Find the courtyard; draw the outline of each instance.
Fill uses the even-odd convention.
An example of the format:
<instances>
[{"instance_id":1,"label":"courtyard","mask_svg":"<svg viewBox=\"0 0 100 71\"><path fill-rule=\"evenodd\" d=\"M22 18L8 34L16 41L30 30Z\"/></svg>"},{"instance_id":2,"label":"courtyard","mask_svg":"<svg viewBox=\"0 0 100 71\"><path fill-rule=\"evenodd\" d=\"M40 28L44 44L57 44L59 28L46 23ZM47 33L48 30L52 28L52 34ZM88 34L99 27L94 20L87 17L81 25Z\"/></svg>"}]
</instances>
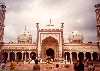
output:
<instances>
[{"instance_id":1,"label":"courtyard","mask_svg":"<svg viewBox=\"0 0 100 71\"><path fill-rule=\"evenodd\" d=\"M39 62L40 67L40 71L53 71L53 69L54 69L56 64L59 64L59 67L60 71L74 71L74 64L70 63L72 64L67 63L67 64L56 62L51 63L53 64L40 63ZM16 68L16 70L32 70L34 63L30 63L26 62L24 65L24 62L18 62ZM95 66L95 71L100 71L100 62L98 61L94 61L96 62L93 62ZM7 68L7 70L10 70L10 66L11 62L7 62L6 64ZM87 71L87 67L85 62L84 65L84 71ZM0 66L0 70L3 70L1 68Z\"/></svg>"}]
</instances>

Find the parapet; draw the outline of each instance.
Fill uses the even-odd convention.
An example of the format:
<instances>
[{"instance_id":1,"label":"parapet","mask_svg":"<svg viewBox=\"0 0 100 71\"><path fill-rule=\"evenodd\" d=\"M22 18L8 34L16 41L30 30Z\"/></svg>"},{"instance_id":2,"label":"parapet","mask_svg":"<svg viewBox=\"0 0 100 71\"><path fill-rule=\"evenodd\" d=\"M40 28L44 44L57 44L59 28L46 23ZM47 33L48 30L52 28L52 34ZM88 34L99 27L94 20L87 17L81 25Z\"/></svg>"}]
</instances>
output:
<instances>
[{"instance_id":1,"label":"parapet","mask_svg":"<svg viewBox=\"0 0 100 71\"><path fill-rule=\"evenodd\" d=\"M63 30L61 29L38 29L39 32L61 32Z\"/></svg>"}]
</instances>

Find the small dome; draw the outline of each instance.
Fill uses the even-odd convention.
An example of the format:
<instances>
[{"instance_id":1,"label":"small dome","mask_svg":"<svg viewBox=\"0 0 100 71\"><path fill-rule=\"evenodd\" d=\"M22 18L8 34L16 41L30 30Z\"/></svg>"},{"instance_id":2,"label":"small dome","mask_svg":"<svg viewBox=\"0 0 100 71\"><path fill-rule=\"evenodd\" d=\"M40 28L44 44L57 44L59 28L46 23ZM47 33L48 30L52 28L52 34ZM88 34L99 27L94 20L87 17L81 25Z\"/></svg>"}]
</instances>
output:
<instances>
[{"instance_id":1,"label":"small dome","mask_svg":"<svg viewBox=\"0 0 100 71\"><path fill-rule=\"evenodd\" d=\"M25 32L24 32L19 35L18 36L18 43L32 43L32 35L28 32L27 32L25 28Z\"/></svg>"},{"instance_id":2,"label":"small dome","mask_svg":"<svg viewBox=\"0 0 100 71\"><path fill-rule=\"evenodd\" d=\"M76 30L75 30L69 35L68 39L70 43L82 43L84 38L82 34Z\"/></svg>"}]
</instances>

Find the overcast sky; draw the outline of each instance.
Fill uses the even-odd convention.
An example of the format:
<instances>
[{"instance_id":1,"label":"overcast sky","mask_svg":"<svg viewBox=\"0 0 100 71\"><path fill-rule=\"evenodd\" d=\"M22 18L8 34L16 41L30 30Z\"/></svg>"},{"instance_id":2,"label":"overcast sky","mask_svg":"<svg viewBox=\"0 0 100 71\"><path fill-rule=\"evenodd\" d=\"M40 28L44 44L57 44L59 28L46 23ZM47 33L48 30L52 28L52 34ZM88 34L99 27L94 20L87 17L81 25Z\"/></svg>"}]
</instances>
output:
<instances>
[{"instance_id":1,"label":"overcast sky","mask_svg":"<svg viewBox=\"0 0 100 71\"><path fill-rule=\"evenodd\" d=\"M75 28L76 26L76 30L80 32L84 35L84 42L93 41L91 42L96 42L97 40L96 25L95 14L95 10L94 6L96 3L100 3L100 0L0 0L1 3L4 2L6 6L5 25L4 41L6 42L13 41L17 41L17 36L24 31L25 26L27 26L27 31L31 33L33 36L33 42L37 41L36 40L36 32L37 34L36 27L36 23L39 22L39 27L44 29L50 22L50 18L51 19L51 23L54 24L54 27L58 28L62 27L61 26L62 21L64 24L64 41L67 42L68 42L68 37Z\"/></svg>"}]
</instances>

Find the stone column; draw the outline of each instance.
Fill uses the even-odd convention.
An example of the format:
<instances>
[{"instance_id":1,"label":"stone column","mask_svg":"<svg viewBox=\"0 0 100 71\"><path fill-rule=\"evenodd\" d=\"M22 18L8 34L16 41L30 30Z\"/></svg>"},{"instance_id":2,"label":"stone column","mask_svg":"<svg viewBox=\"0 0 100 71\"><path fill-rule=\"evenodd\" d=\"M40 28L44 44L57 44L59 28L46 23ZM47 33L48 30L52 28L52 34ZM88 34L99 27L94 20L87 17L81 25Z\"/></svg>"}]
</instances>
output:
<instances>
[{"instance_id":1,"label":"stone column","mask_svg":"<svg viewBox=\"0 0 100 71\"><path fill-rule=\"evenodd\" d=\"M8 51L8 56L7 60L10 60L10 55Z\"/></svg>"},{"instance_id":2,"label":"stone column","mask_svg":"<svg viewBox=\"0 0 100 71\"><path fill-rule=\"evenodd\" d=\"M85 56L86 52L82 52L84 53L84 61L86 58L86 54Z\"/></svg>"},{"instance_id":3,"label":"stone column","mask_svg":"<svg viewBox=\"0 0 100 71\"><path fill-rule=\"evenodd\" d=\"M56 53L57 57L57 61L59 58L59 50L57 49L57 55ZM57 48L59 47L55 47Z\"/></svg>"},{"instance_id":4,"label":"stone column","mask_svg":"<svg viewBox=\"0 0 100 71\"><path fill-rule=\"evenodd\" d=\"M29 52L29 59L30 57L30 53L32 52Z\"/></svg>"},{"instance_id":5,"label":"stone column","mask_svg":"<svg viewBox=\"0 0 100 71\"><path fill-rule=\"evenodd\" d=\"M15 52L15 61L17 57L17 55L16 57L17 52Z\"/></svg>"},{"instance_id":6,"label":"stone column","mask_svg":"<svg viewBox=\"0 0 100 71\"><path fill-rule=\"evenodd\" d=\"M66 55L66 64L67 62L67 53Z\"/></svg>"},{"instance_id":7,"label":"stone column","mask_svg":"<svg viewBox=\"0 0 100 71\"><path fill-rule=\"evenodd\" d=\"M55 53L55 59L57 59L59 54L58 55L58 51L54 46L55 51L54 49Z\"/></svg>"},{"instance_id":8,"label":"stone column","mask_svg":"<svg viewBox=\"0 0 100 71\"><path fill-rule=\"evenodd\" d=\"M72 64L72 52L70 52L70 58Z\"/></svg>"},{"instance_id":9,"label":"stone column","mask_svg":"<svg viewBox=\"0 0 100 71\"><path fill-rule=\"evenodd\" d=\"M22 53L22 61L23 59L23 51Z\"/></svg>"},{"instance_id":10,"label":"stone column","mask_svg":"<svg viewBox=\"0 0 100 71\"><path fill-rule=\"evenodd\" d=\"M75 52L77 53L77 60L79 60L79 57L78 56L79 52Z\"/></svg>"},{"instance_id":11,"label":"stone column","mask_svg":"<svg viewBox=\"0 0 100 71\"><path fill-rule=\"evenodd\" d=\"M26 51L25 53L25 61L26 59Z\"/></svg>"},{"instance_id":12,"label":"stone column","mask_svg":"<svg viewBox=\"0 0 100 71\"><path fill-rule=\"evenodd\" d=\"M93 53L91 51L91 60L93 60Z\"/></svg>"}]
</instances>

